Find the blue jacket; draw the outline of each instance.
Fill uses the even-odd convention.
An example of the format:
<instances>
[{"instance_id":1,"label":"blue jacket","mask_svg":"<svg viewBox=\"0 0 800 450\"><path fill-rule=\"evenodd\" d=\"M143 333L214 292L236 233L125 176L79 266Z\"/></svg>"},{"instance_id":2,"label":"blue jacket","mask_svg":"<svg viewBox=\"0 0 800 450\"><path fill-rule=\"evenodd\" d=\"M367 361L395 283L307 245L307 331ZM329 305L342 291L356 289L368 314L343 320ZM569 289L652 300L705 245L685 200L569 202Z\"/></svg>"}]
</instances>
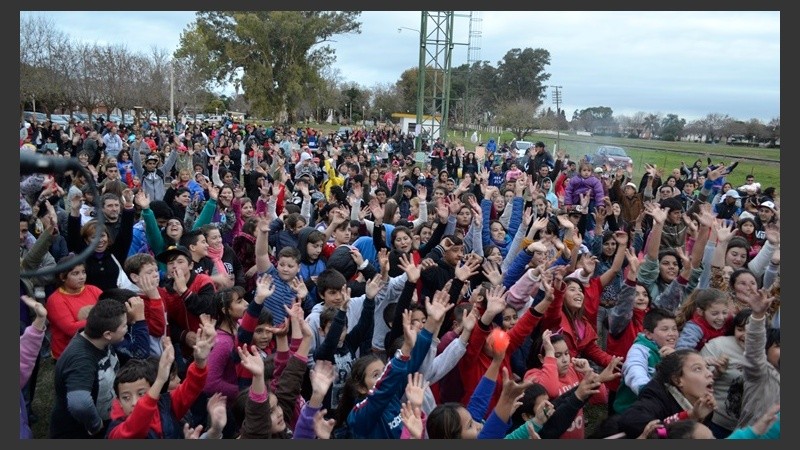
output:
<instances>
[{"instance_id":1,"label":"blue jacket","mask_svg":"<svg viewBox=\"0 0 800 450\"><path fill-rule=\"evenodd\" d=\"M482 237L484 248L492 244L500 248L501 253L504 258L508 253L512 238L516 233L521 224L524 201L522 197L515 197L513 201L512 213L504 242L498 242L492 239L490 228L490 213L492 205L492 201L484 198L481 202L482 216L483 222Z\"/></svg>"},{"instance_id":2,"label":"blue jacket","mask_svg":"<svg viewBox=\"0 0 800 450\"><path fill-rule=\"evenodd\" d=\"M424 329L418 333L416 342L411 356L395 356L387 364L381 377L366 397L354 406L347 418L347 426L353 438L362 439L400 439L403 424L400 416L401 404L400 400L404 393L407 383L408 374L417 372L429 350L433 336L428 330Z\"/></svg>"},{"instance_id":3,"label":"blue jacket","mask_svg":"<svg viewBox=\"0 0 800 450\"><path fill-rule=\"evenodd\" d=\"M524 251L520 251L513 260L503 275L503 285L509 290L523 275L527 270L527 266L533 257Z\"/></svg>"}]
</instances>

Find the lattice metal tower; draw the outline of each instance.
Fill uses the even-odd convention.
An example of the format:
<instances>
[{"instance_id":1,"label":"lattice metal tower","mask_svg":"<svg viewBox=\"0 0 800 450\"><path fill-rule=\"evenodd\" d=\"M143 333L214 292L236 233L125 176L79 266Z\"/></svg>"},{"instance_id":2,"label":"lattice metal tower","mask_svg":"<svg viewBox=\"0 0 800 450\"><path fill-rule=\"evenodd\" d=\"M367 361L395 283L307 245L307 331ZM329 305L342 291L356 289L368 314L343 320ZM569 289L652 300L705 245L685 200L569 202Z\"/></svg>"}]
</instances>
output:
<instances>
[{"instance_id":1,"label":"lattice metal tower","mask_svg":"<svg viewBox=\"0 0 800 450\"><path fill-rule=\"evenodd\" d=\"M468 58L467 61L468 70L464 98L464 130L466 131L469 127L472 109L471 105L472 97L470 89L470 82L472 69L474 64L480 61L481 39L481 31L482 19L479 11L471 11L470 13Z\"/></svg>"},{"instance_id":2,"label":"lattice metal tower","mask_svg":"<svg viewBox=\"0 0 800 450\"><path fill-rule=\"evenodd\" d=\"M419 63L416 120L420 127L420 133L415 136L415 151L421 151L423 138L431 144L436 136L441 136L444 141L446 138L449 109L450 81L452 53L454 47L453 40L453 29L454 11L421 11Z\"/></svg>"}]
</instances>

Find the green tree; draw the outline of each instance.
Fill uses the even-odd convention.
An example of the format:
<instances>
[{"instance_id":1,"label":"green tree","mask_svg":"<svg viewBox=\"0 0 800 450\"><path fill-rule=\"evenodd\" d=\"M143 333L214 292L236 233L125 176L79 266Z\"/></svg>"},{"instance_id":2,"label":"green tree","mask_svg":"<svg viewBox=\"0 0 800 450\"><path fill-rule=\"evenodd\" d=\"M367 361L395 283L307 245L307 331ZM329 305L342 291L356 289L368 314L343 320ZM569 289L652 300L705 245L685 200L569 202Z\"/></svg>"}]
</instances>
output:
<instances>
[{"instance_id":1,"label":"green tree","mask_svg":"<svg viewBox=\"0 0 800 450\"><path fill-rule=\"evenodd\" d=\"M683 133L684 126L686 125L686 120L677 116L676 114L668 114L661 122L660 140L667 141L676 141Z\"/></svg>"},{"instance_id":2,"label":"green tree","mask_svg":"<svg viewBox=\"0 0 800 450\"><path fill-rule=\"evenodd\" d=\"M551 76L545 72L545 67L550 64L550 55L548 50L527 48L523 50L516 48L508 51L502 60L498 62L496 81L496 91L497 99L501 101L509 101L521 99L525 99L538 104L544 99L546 86L544 84Z\"/></svg>"},{"instance_id":3,"label":"green tree","mask_svg":"<svg viewBox=\"0 0 800 450\"><path fill-rule=\"evenodd\" d=\"M203 11L197 13L195 23L181 37L181 46L175 54L180 57L192 55L198 61L203 61L203 71L212 75L214 80L219 83L239 81L247 99L256 115L274 115L286 110L290 122L294 121L294 108L304 97L305 83L317 84L321 67L335 62L335 51L326 43L335 35L346 33L361 33L361 24L357 21L360 11Z\"/></svg>"},{"instance_id":4,"label":"green tree","mask_svg":"<svg viewBox=\"0 0 800 450\"><path fill-rule=\"evenodd\" d=\"M576 110L573 116L573 123L577 122L583 130L598 134L609 134L615 127L615 123L613 117L613 111L610 107L599 106L597 107L592 107L581 110Z\"/></svg>"}]
</instances>

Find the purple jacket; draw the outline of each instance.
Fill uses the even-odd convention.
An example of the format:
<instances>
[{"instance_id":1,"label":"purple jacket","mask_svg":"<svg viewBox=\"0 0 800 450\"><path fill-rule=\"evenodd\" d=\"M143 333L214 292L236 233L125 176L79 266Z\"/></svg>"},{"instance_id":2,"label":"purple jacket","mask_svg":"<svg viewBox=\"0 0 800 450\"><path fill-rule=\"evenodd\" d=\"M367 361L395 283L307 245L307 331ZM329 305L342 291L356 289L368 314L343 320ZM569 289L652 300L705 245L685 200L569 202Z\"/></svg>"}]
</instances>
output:
<instances>
[{"instance_id":1,"label":"purple jacket","mask_svg":"<svg viewBox=\"0 0 800 450\"><path fill-rule=\"evenodd\" d=\"M580 194L588 193L590 196L590 201L594 201L597 204L602 201L605 195L601 180L594 176L584 179L578 173L569 180L569 181L565 190L565 205L580 205Z\"/></svg>"}]
</instances>

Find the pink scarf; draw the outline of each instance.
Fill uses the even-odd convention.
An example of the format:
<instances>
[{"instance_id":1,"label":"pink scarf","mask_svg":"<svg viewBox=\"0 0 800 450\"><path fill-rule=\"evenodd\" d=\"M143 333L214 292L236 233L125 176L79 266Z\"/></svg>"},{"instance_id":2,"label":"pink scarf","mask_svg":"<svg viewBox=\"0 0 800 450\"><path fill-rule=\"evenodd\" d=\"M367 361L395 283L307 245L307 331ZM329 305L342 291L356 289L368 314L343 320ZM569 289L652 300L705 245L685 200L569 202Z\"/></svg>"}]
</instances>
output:
<instances>
[{"instance_id":1,"label":"pink scarf","mask_svg":"<svg viewBox=\"0 0 800 450\"><path fill-rule=\"evenodd\" d=\"M228 271L223 263L222 258L224 250L224 245L219 247L219 249L215 249L208 245L208 254L209 258L213 261L217 269L220 274L228 274Z\"/></svg>"}]
</instances>

